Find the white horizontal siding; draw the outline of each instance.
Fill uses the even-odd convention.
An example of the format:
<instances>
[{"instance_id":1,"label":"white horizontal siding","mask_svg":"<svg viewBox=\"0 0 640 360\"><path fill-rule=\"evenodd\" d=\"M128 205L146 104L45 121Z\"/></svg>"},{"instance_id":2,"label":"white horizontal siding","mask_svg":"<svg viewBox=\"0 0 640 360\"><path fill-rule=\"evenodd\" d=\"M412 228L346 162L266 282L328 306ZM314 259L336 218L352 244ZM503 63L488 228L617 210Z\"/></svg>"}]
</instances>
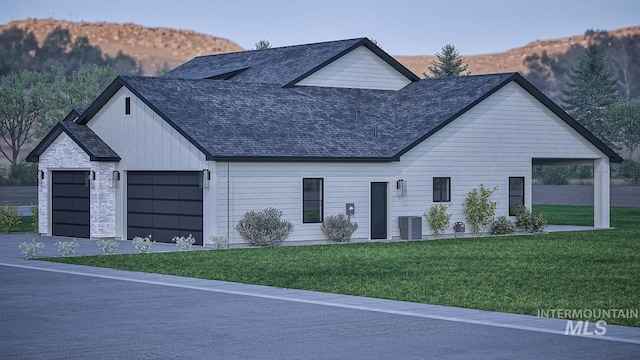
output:
<instances>
[{"instance_id":1,"label":"white horizontal siding","mask_svg":"<svg viewBox=\"0 0 640 360\"><path fill-rule=\"evenodd\" d=\"M499 202L496 216L508 214L508 177L525 177L526 205L530 206L531 192L531 159L535 157L587 159L607 158L603 154L516 84L505 87L404 155L399 162L374 164L362 163L231 163L229 170L229 192L227 192L227 163L216 164L217 184L217 231L226 235L228 219L232 244L245 242L234 229L237 222L247 211L275 207L282 210L285 218L294 224L294 231L288 241L324 240L319 224L302 224L302 178L324 178L324 216L345 212L345 203L355 203L355 214L351 219L360 225L353 238L368 239L370 235L370 182L387 182L389 195L388 237L399 238L398 216L422 216L432 205L432 177L451 177L452 193L449 211L452 215L451 225L458 221L467 222L463 213L463 203L469 191L483 184L487 187L499 187L492 199ZM404 179L408 188L407 196L398 196L395 186L397 179ZM423 235L432 233L423 217Z\"/></svg>"},{"instance_id":2,"label":"white horizontal siding","mask_svg":"<svg viewBox=\"0 0 640 360\"><path fill-rule=\"evenodd\" d=\"M296 84L302 86L336 87L343 88L355 88L389 90L398 90L410 83L410 80L364 46L360 46L319 70Z\"/></svg>"}]
</instances>

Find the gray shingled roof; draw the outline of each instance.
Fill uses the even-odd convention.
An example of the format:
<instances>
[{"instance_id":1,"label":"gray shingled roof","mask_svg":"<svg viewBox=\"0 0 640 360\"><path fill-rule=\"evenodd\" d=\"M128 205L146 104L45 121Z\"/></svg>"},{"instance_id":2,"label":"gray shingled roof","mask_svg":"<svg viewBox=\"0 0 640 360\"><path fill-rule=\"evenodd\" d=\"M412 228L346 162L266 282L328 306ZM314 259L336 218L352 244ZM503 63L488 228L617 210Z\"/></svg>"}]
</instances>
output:
<instances>
[{"instance_id":1,"label":"gray shingled roof","mask_svg":"<svg viewBox=\"0 0 640 360\"><path fill-rule=\"evenodd\" d=\"M119 155L112 149L97 135L88 127L84 125L80 125L73 121L83 111L79 109L74 109L65 119L57 124L34 149L26 158L27 161L38 161L40 156L53 142L63 131L82 148L89 156L91 161L120 161Z\"/></svg>"},{"instance_id":2,"label":"gray shingled roof","mask_svg":"<svg viewBox=\"0 0 640 360\"><path fill-rule=\"evenodd\" d=\"M486 96L499 85L511 78L514 74L494 74L446 79L426 79L412 84L399 91L304 87L282 88L278 85L258 84L245 84L225 81L138 77L122 77L124 83L207 153L214 158L297 158L381 160L390 160L409 148ZM374 126L378 128L374 137Z\"/></svg>"},{"instance_id":3,"label":"gray shingled roof","mask_svg":"<svg viewBox=\"0 0 640 360\"><path fill-rule=\"evenodd\" d=\"M197 57L163 75L164 78L200 79L213 78L217 79L226 74L232 75L227 81L249 83L277 84L284 86L325 65L345 52L361 44L365 45L378 52L380 56L397 68L411 80L417 80L417 77L365 38L352 39L258 50L203 56Z\"/></svg>"}]
</instances>

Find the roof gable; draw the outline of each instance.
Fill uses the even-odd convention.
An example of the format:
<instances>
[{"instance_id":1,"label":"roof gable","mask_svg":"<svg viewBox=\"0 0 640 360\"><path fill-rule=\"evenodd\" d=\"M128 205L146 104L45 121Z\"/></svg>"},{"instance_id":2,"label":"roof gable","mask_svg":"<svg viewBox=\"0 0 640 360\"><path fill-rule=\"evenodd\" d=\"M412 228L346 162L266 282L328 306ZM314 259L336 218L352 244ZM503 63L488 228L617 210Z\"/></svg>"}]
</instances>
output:
<instances>
[{"instance_id":1,"label":"roof gable","mask_svg":"<svg viewBox=\"0 0 640 360\"><path fill-rule=\"evenodd\" d=\"M38 162L39 158L46 150L58 137L63 132L69 136L89 157L91 161L120 161L121 159L118 154L114 151L98 136L87 126L80 125L75 122L82 110L74 109L46 135L43 139L32 151L25 159L29 162Z\"/></svg>"},{"instance_id":2,"label":"roof gable","mask_svg":"<svg viewBox=\"0 0 640 360\"><path fill-rule=\"evenodd\" d=\"M505 73L435 79L425 79L407 86L399 91L339 88L305 87L286 88L270 84L250 84L222 81L140 77L118 77L93 105L89 107L77 123L85 124L97 112L120 87L125 86L202 152L208 160L232 160L380 161L399 160L401 156L510 82L516 82L615 162L622 161L619 156L536 89L517 73Z\"/></svg>"},{"instance_id":3,"label":"roof gable","mask_svg":"<svg viewBox=\"0 0 640 360\"><path fill-rule=\"evenodd\" d=\"M418 81L418 77L366 38L351 39L336 41L239 52L197 57L163 75L164 78L203 79L203 74L220 69L225 69L225 73L236 73L224 79L236 82L274 84L281 86L292 86L358 47L364 46L396 70L410 81Z\"/></svg>"}]
</instances>

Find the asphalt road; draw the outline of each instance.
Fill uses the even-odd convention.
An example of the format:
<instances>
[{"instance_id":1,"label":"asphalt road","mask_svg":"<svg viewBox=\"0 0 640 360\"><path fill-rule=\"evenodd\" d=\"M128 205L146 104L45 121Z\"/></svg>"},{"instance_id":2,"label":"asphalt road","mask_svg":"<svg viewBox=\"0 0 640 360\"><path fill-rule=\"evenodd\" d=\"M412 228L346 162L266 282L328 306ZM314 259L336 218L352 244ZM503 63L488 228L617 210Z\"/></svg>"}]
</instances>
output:
<instances>
[{"instance_id":1,"label":"asphalt road","mask_svg":"<svg viewBox=\"0 0 640 360\"><path fill-rule=\"evenodd\" d=\"M255 297L109 279L5 266L0 267L0 358L5 359L424 359L544 359L589 358L628 359L640 355L640 345L610 341L464 323Z\"/></svg>"}]
</instances>

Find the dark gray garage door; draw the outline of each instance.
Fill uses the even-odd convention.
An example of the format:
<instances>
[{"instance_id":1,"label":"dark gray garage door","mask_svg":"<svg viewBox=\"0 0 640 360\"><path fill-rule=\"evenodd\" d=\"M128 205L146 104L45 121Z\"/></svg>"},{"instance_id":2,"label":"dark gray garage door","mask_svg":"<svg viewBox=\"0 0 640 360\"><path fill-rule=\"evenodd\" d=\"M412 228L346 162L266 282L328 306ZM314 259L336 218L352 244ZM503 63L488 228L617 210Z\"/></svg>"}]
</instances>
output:
<instances>
[{"instance_id":1,"label":"dark gray garage door","mask_svg":"<svg viewBox=\"0 0 640 360\"><path fill-rule=\"evenodd\" d=\"M90 204L89 171L52 171L52 236L62 236L86 238L90 238Z\"/></svg>"},{"instance_id":2,"label":"dark gray garage door","mask_svg":"<svg viewBox=\"0 0 640 360\"><path fill-rule=\"evenodd\" d=\"M128 171L127 176L127 238L131 239L136 236L145 236L152 235L152 240L159 242L171 242L174 236L187 236L191 234L195 237L197 245L202 245L203 222L202 218L203 204L203 193L200 183L201 172L174 172Z\"/></svg>"}]
</instances>

